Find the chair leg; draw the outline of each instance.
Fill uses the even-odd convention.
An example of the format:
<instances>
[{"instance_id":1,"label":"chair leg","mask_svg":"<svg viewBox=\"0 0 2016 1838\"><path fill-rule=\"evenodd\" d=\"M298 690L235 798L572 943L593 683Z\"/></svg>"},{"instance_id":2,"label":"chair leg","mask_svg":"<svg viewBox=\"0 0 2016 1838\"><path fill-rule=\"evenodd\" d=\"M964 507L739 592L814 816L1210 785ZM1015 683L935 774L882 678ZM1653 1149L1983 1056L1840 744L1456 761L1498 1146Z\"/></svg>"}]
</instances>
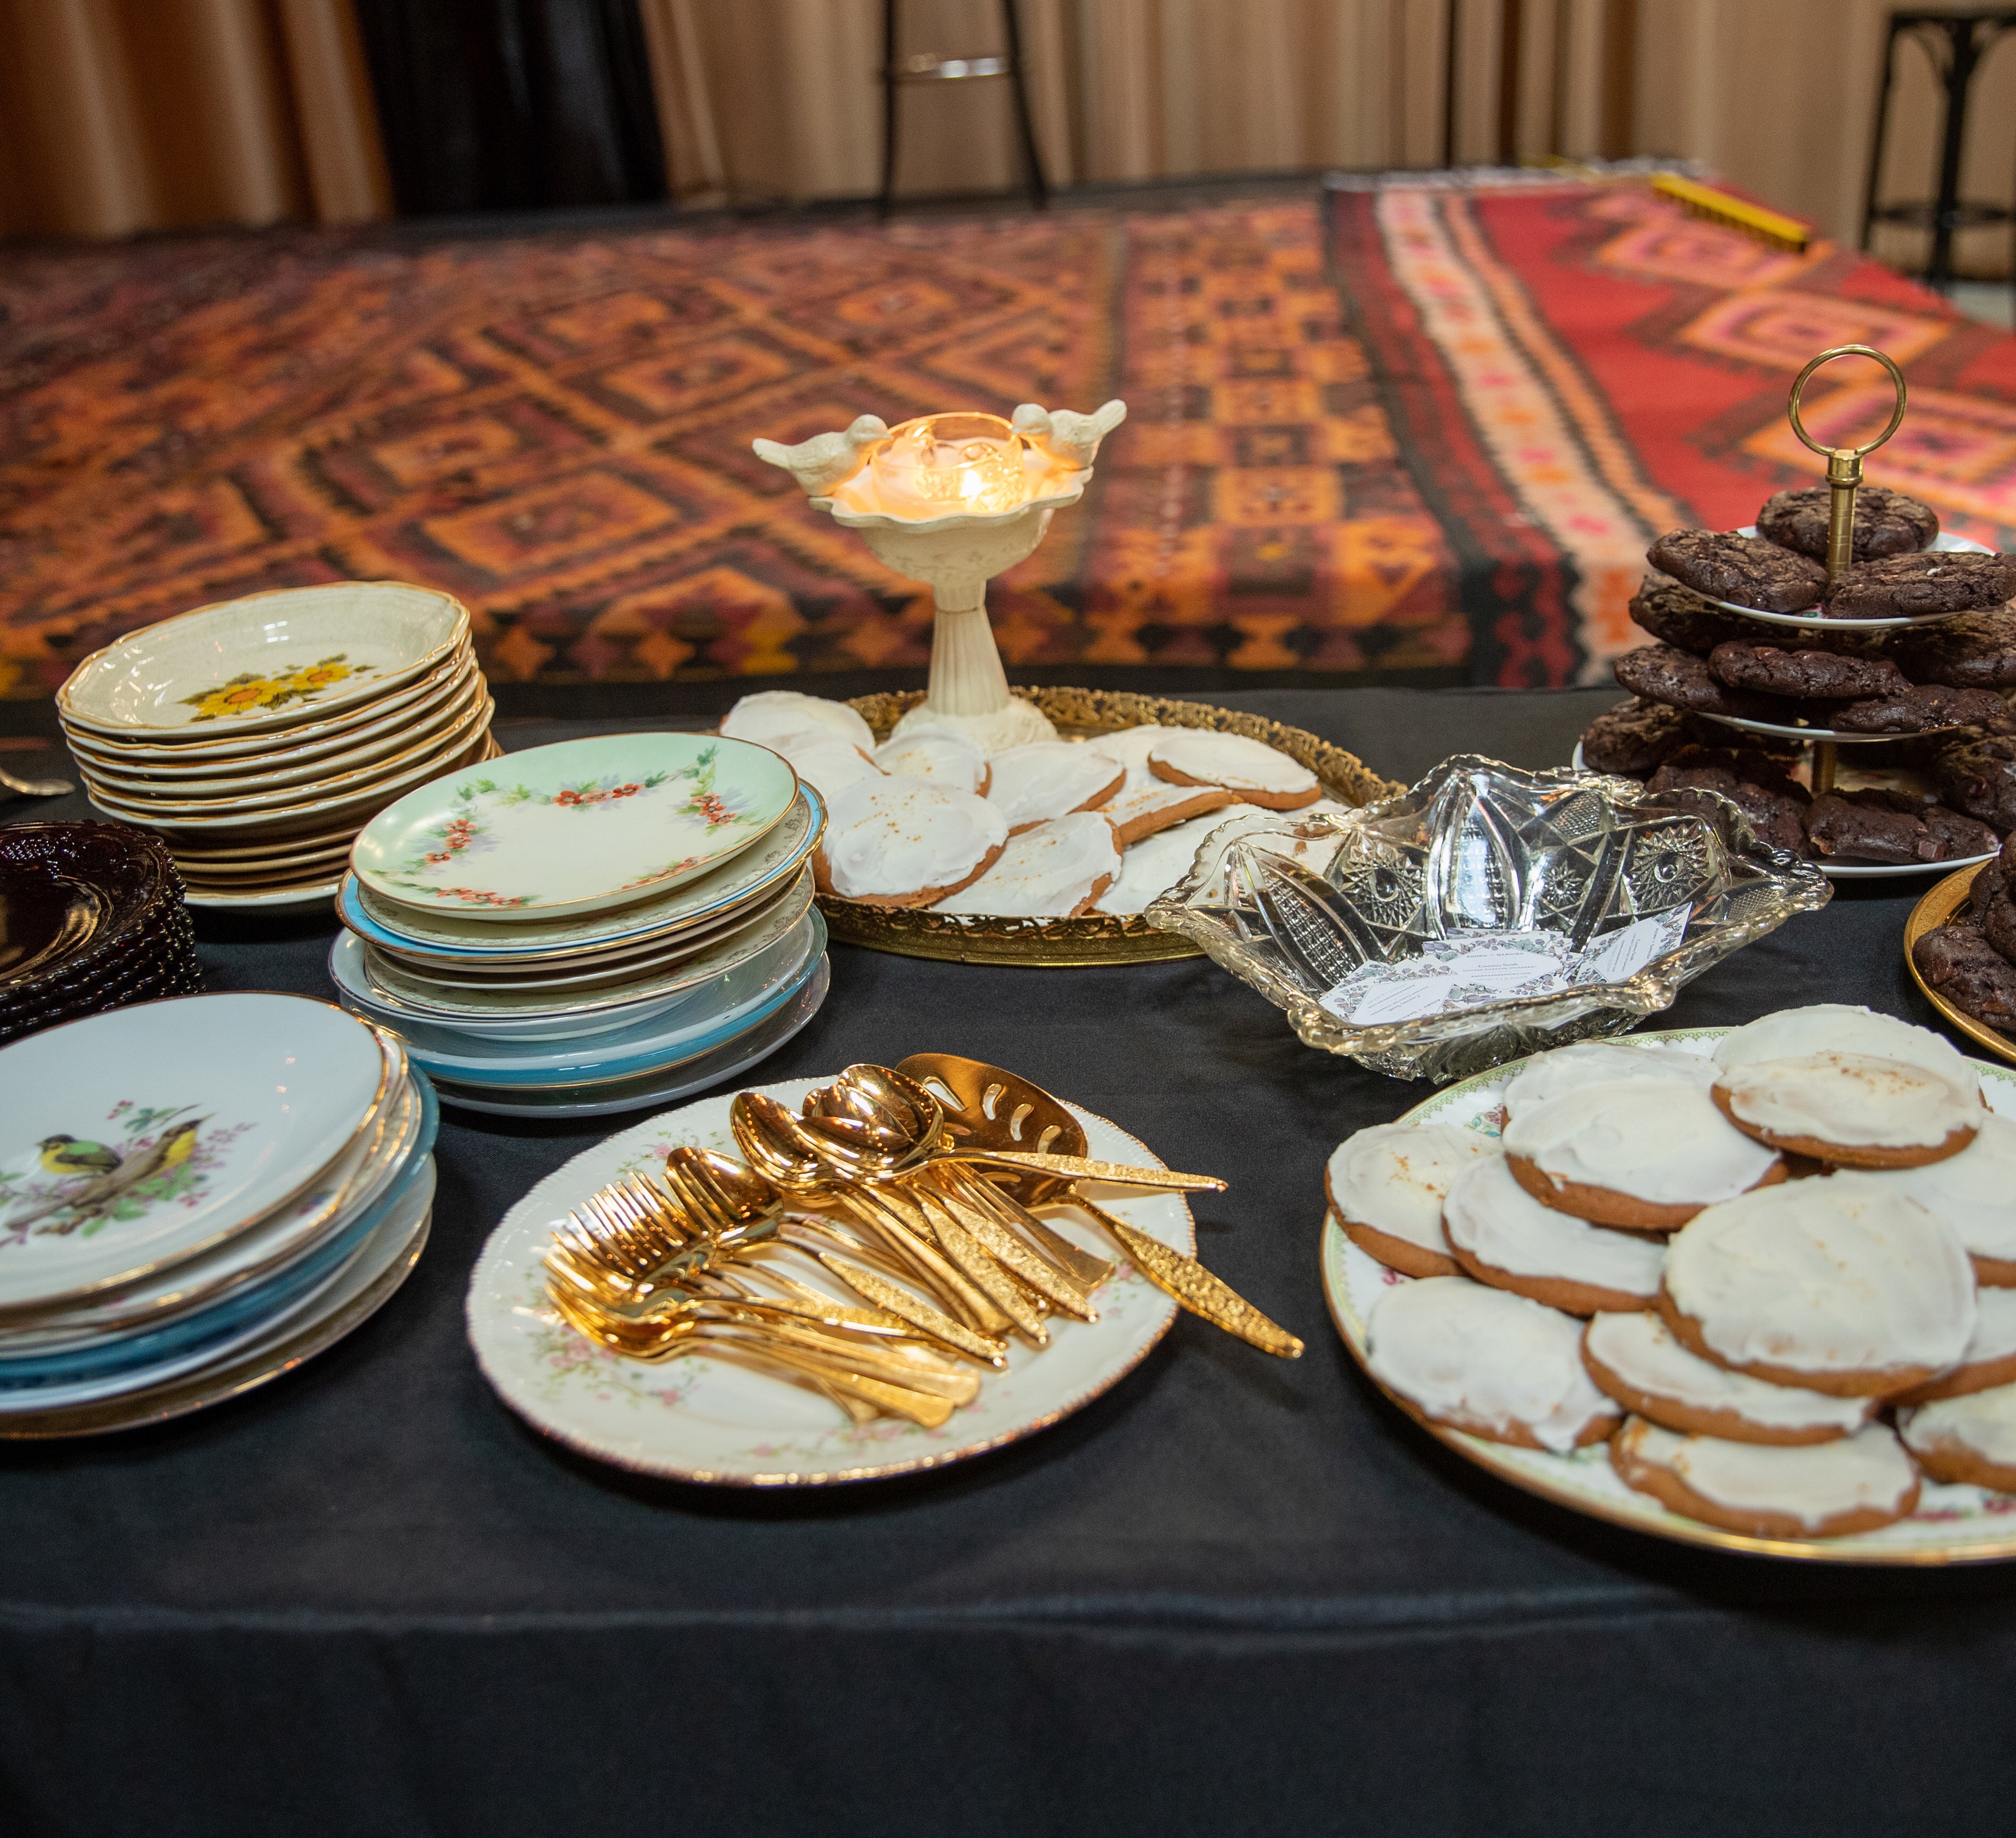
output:
<instances>
[{"instance_id":1,"label":"chair leg","mask_svg":"<svg viewBox=\"0 0 2016 1838\"><path fill-rule=\"evenodd\" d=\"M1867 253L1871 241L1874 215L1877 205L1882 160L1887 139L1888 120L1894 81L1895 52L1899 27L1894 15L1890 21L1870 153L1859 247Z\"/></svg>"},{"instance_id":2,"label":"chair leg","mask_svg":"<svg viewBox=\"0 0 2016 1838\"><path fill-rule=\"evenodd\" d=\"M1931 254L1927 278L1928 284L1942 292L1949 292L1953 277L1953 243L1957 225L1967 104L1978 50L1971 19L1948 23L1949 50L1946 68L1940 167Z\"/></svg>"},{"instance_id":3,"label":"chair leg","mask_svg":"<svg viewBox=\"0 0 2016 1838\"><path fill-rule=\"evenodd\" d=\"M1034 135L1017 0L1002 0L1006 39L1020 142L1028 175L1028 187L1033 207L1040 209L1048 207L1049 188ZM895 0L887 0L892 8Z\"/></svg>"},{"instance_id":4,"label":"chair leg","mask_svg":"<svg viewBox=\"0 0 2016 1838\"><path fill-rule=\"evenodd\" d=\"M898 0L883 0L883 65L884 110L881 182L878 199L878 216L886 219L893 208L898 138L898 86L896 67Z\"/></svg>"}]
</instances>

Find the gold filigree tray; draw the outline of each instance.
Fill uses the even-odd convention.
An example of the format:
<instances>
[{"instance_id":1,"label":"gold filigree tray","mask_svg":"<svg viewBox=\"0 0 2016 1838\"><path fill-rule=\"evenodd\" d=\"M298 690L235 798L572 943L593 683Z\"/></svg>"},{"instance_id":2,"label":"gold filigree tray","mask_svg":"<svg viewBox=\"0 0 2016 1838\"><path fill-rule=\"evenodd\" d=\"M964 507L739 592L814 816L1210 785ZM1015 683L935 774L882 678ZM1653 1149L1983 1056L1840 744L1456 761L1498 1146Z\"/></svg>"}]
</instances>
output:
<instances>
[{"instance_id":1,"label":"gold filigree tray","mask_svg":"<svg viewBox=\"0 0 2016 1838\"><path fill-rule=\"evenodd\" d=\"M884 908L821 894L818 899L833 940L904 955L965 962L1049 967L1074 967L1174 959L1201 955L1200 948L1185 937L1154 929L1140 915L1089 915L1074 919L959 917L917 908ZM1404 789L1373 772L1352 754L1309 732L1254 714L1198 702L1065 687L1013 689L1012 693L1035 704L1065 737L1096 735L1147 724L1203 728L1241 735L1276 747L1316 774L1327 795L1348 805L1365 805ZM923 700L923 691L862 696L851 701L882 741L904 713Z\"/></svg>"},{"instance_id":2,"label":"gold filigree tray","mask_svg":"<svg viewBox=\"0 0 2016 1838\"><path fill-rule=\"evenodd\" d=\"M2005 1060L2016 1063L2016 1041L1963 1010L1932 988L1919 971L1913 953L1918 939L1953 920L1970 899L1972 884L1982 864L1966 867L1941 880L1921 898L1907 919L1903 941L1904 959L1917 987L1946 1021L1975 1042Z\"/></svg>"}]
</instances>

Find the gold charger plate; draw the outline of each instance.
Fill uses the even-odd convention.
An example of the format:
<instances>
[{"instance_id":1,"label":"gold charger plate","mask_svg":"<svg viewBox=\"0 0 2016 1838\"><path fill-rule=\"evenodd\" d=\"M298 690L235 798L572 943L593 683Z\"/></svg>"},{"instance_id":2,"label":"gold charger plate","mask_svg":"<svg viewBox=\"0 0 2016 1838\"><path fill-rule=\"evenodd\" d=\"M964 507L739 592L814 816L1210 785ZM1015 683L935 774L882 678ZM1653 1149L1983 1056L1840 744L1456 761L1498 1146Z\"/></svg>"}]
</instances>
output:
<instances>
[{"instance_id":1,"label":"gold charger plate","mask_svg":"<svg viewBox=\"0 0 2016 1838\"><path fill-rule=\"evenodd\" d=\"M1074 919L956 917L923 909L877 907L823 894L818 898L833 940L907 955L974 962L1049 967L1077 967L1181 959L1203 955L1189 939L1154 928L1142 915L1089 915ZM1037 706L1067 738L1105 733L1143 725L1195 728L1241 735L1276 747L1316 774L1327 795L1348 805L1363 805L1396 793L1404 788L1371 772L1356 756L1305 731L1255 714L1198 702L1066 687L1012 689L1011 693ZM923 700L923 691L855 697L850 703L869 723L878 742L887 739L898 718Z\"/></svg>"},{"instance_id":2,"label":"gold charger plate","mask_svg":"<svg viewBox=\"0 0 2016 1838\"><path fill-rule=\"evenodd\" d=\"M1816 1563L1921 1567L2016 1558L2016 1498L1975 1487L1925 1481L1919 1507L1910 1517L1873 1532L1831 1538L1778 1539L1733 1533L1685 1517L1624 1484L1612 1469L1604 1442L1563 1455L1499 1443L1432 1422L1381 1383L1367 1364L1365 1324L1372 1303L1384 1286L1410 1280L1382 1265L1348 1239L1326 1208L1319 1254L1323 1290L1335 1327L1358 1365L1387 1397L1442 1444L1500 1480L1574 1511L1648 1535L1718 1550ZM1445 1124L1496 1137L1504 1117L1498 1094L1523 1064L1520 1059L1452 1085L1408 1110L1398 1122ZM2000 1114L2016 1117L2016 1073L1973 1060ZM1633 1032L1629 1039L1705 1045L1733 1031L1726 1027Z\"/></svg>"},{"instance_id":3,"label":"gold charger plate","mask_svg":"<svg viewBox=\"0 0 2016 1838\"><path fill-rule=\"evenodd\" d=\"M1983 863L1968 866L1942 879L1920 899L1907 919L1903 940L1904 958L1914 982L1927 999L1953 1027L2002 1059L2016 1064L2016 1041L1964 1011L1935 991L1920 973L1913 953L1916 943L1928 933L1948 923L1966 902Z\"/></svg>"}]
</instances>

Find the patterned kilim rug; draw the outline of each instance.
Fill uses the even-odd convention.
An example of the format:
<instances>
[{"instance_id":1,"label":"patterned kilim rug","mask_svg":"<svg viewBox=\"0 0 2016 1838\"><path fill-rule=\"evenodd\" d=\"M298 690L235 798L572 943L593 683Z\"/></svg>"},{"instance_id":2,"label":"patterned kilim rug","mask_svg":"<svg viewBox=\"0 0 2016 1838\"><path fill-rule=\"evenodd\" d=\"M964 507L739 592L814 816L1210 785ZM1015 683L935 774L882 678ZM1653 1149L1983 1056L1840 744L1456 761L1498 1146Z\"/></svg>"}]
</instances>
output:
<instances>
[{"instance_id":1,"label":"patterned kilim rug","mask_svg":"<svg viewBox=\"0 0 2016 1838\"><path fill-rule=\"evenodd\" d=\"M1883 349L1906 370L1911 408L1902 431L1868 462L1868 477L1931 503L1948 529L2001 548L2016 544L2016 338L1958 316L1943 299L1873 261L1823 242L1797 257L1682 214L1639 182L1471 184L1395 177L1332 182L1332 258L1400 449L1460 570L1474 680L1519 685L1608 680L1607 659L1646 641L1627 616L1649 538L1679 523L1743 526L1773 490L1820 482L1825 462L1800 444L1785 418L1787 387L1801 368L1823 348L1856 342ZM1802 410L1809 432L1833 444L1870 438L1892 411L1892 386L1873 363L1843 358L1821 370L1809 387Z\"/></svg>"},{"instance_id":2,"label":"patterned kilim rug","mask_svg":"<svg viewBox=\"0 0 2016 1838\"><path fill-rule=\"evenodd\" d=\"M1875 475L1927 495L1955 527L1993 541L2016 519L2016 340L1984 332L1874 265L1825 251L1798 260L1668 215L1636 187L1561 186L1502 192L1403 189L1330 194L1329 235L1315 197L1170 209L1061 208L1049 214L424 240L412 234L283 232L9 255L0 268L0 694L46 696L85 652L155 618L255 588L353 577L409 578L454 591L475 610L484 664L498 684L625 683L923 664L930 604L748 451L755 433L791 441L873 410L891 421L936 408L1131 403L1086 501L992 592L995 627L1012 668L1136 667L1534 684L1587 678L1626 642L1622 604L1647 536L1680 521L1741 520L1776 484L1810 476L1780 415L1787 373L1820 344L1858 337L1910 360L1917 412ZM1819 419L1852 419L1862 404L1849 376Z\"/></svg>"}]
</instances>

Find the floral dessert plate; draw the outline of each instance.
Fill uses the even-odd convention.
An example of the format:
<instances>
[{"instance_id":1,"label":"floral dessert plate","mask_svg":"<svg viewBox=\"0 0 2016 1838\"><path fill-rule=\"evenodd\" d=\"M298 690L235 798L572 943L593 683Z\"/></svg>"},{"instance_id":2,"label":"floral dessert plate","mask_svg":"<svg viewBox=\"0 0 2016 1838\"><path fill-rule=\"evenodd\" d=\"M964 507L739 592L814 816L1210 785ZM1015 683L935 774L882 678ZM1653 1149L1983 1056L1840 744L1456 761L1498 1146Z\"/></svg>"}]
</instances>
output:
<instances>
[{"instance_id":1,"label":"floral dessert plate","mask_svg":"<svg viewBox=\"0 0 2016 1838\"><path fill-rule=\"evenodd\" d=\"M353 870L365 885L392 903L492 919L543 919L621 908L705 874L755 843L779 823L797 797L797 775L781 757L751 743L711 736L646 732L566 742L510 754L505 761L449 775L399 800L363 829L352 855Z\"/></svg>"},{"instance_id":2,"label":"floral dessert plate","mask_svg":"<svg viewBox=\"0 0 2016 1838\"><path fill-rule=\"evenodd\" d=\"M63 720L116 740L180 736L198 741L290 728L375 699L430 671L463 644L470 628L468 611L451 595L429 588L388 582L345 582L259 593L198 609L135 631L84 660L56 696Z\"/></svg>"},{"instance_id":3,"label":"floral dessert plate","mask_svg":"<svg viewBox=\"0 0 2016 1838\"><path fill-rule=\"evenodd\" d=\"M1873 1532L1821 1539L1777 1539L1735 1534L1681 1516L1622 1482L1610 1464L1608 1445L1601 1442L1566 1455L1510 1446L1431 1423L1423 1426L1456 1452L1515 1486L1591 1516L1676 1541L1758 1555L1847 1563L1924 1566L2016 1557L2016 1498L1968 1485L1924 1482L1920 1505L1912 1516ZM1321 1239L1321 1278L1334 1322L1350 1351L1369 1376L1366 1319L1384 1289L1412 1280L1378 1262L1345 1237L1333 1215L1325 1213ZM1404 1124L1447 1124L1496 1138L1504 1120L1500 1095L1524 1060L1502 1066L1442 1090L1397 1120ZM2016 1070L1975 1061L1985 1098L1997 1113L2016 1117ZM1634 1032L1631 1040L1665 1042L1706 1056L1730 1028Z\"/></svg>"},{"instance_id":4,"label":"floral dessert plate","mask_svg":"<svg viewBox=\"0 0 2016 1838\"><path fill-rule=\"evenodd\" d=\"M483 1250L470 1282L466 1311L470 1336L482 1371L509 1405L538 1429L575 1450L631 1470L697 1482L754 1486L805 1486L867 1479L940 1466L1010 1443L1057 1422L1110 1389L1144 1358L1173 1320L1176 1305L1125 1261L1095 1293L1096 1323L1049 1318L1050 1347L1039 1353L1017 1343L1005 1372L986 1376L977 1398L936 1430L885 1418L855 1426L826 1401L783 1381L699 1355L653 1364L621 1358L586 1340L561 1322L546 1304L542 1260L554 1226L602 1186L630 1172L656 1173L670 1149L685 1143L736 1153L729 1124L731 1093L701 1099L614 1136L542 1181L508 1212ZM1166 1193L1105 1202L1110 1210L1187 1255L1195 1248L1194 1223L1182 1196ZM1164 1166L1145 1146L1108 1121L1071 1106L1087 1130L1089 1155L1141 1165ZM1061 1210L1044 1215L1054 1228L1102 1257L1113 1250L1088 1222ZM792 1109L829 1076L759 1088Z\"/></svg>"},{"instance_id":5,"label":"floral dessert plate","mask_svg":"<svg viewBox=\"0 0 2016 1838\"><path fill-rule=\"evenodd\" d=\"M370 1126L405 1072L370 1027L333 1005L286 995L242 992L185 997L116 1009L31 1035L0 1050L0 1317L34 1312L149 1275L209 1250L300 1197Z\"/></svg>"},{"instance_id":6,"label":"floral dessert plate","mask_svg":"<svg viewBox=\"0 0 2016 1838\"><path fill-rule=\"evenodd\" d=\"M621 908L559 919L530 918L506 928L479 919L387 901L351 875L345 879L338 900L344 924L378 945L395 948L407 959L445 963L463 961L507 962L561 959L718 926L783 887L798 872L823 835L826 805L809 783L801 781L797 799L778 824L754 843L704 875Z\"/></svg>"}]
</instances>

